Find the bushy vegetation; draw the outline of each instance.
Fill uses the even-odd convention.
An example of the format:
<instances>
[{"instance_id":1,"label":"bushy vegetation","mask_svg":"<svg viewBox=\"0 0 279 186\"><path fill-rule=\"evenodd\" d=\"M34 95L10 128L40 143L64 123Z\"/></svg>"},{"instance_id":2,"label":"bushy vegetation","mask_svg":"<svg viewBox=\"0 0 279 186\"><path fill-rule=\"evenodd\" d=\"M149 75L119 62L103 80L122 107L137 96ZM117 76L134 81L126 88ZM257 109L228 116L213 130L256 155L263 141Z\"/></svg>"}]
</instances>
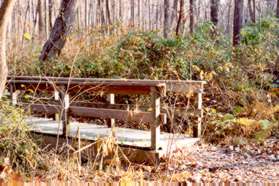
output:
<instances>
[{"instance_id":1,"label":"bushy vegetation","mask_svg":"<svg viewBox=\"0 0 279 186\"><path fill-rule=\"evenodd\" d=\"M11 106L5 102L0 102L0 167L5 167L3 168L9 167L15 170L16 172L21 173L28 175L40 166L40 159L39 146L31 135L29 130L24 120L24 114L21 109L17 109Z\"/></svg>"},{"instance_id":2,"label":"bushy vegetation","mask_svg":"<svg viewBox=\"0 0 279 186\"><path fill-rule=\"evenodd\" d=\"M209 22L199 25L193 34L172 39L165 39L155 32L137 32L118 34L114 34L110 36L101 36L99 32L93 31L86 35L79 33L73 34L69 40L63 54L57 58L42 65L38 60L38 50L30 49L28 44L26 51L16 57L10 56L11 74L26 75L71 76L81 77L110 78L164 79L185 79L204 80L208 81L205 98L206 128L205 132L207 140L213 142L221 140L227 136L228 127L231 134L235 136L241 134L239 130L246 131L238 125L248 127L253 131L242 135L246 137L255 137L262 127L269 135L271 130L266 130L266 125L274 127L278 124L278 93L269 91L272 85L272 81L276 79L274 71L276 71L276 59L278 55L278 48L279 26L275 18L266 18L254 24L248 25L242 29L242 40L239 48L232 48L230 37L221 33L213 34L214 25ZM232 132L235 128L240 129ZM265 134L263 136L270 136Z\"/></svg>"}]
</instances>

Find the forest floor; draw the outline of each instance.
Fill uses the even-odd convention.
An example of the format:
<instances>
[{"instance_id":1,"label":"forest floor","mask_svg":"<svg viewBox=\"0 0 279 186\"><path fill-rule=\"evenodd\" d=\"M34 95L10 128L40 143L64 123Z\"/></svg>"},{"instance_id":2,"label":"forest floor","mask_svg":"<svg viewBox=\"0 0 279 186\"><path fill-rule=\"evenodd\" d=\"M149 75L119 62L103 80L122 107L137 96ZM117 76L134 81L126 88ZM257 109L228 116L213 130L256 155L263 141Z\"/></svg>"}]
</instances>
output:
<instances>
[{"instance_id":1,"label":"forest floor","mask_svg":"<svg viewBox=\"0 0 279 186\"><path fill-rule=\"evenodd\" d=\"M161 165L158 172L161 178L164 173L170 174L165 176L170 178L175 181L184 181L201 182L244 182L279 183L279 138L267 139L263 144L259 145L254 144L241 146L218 146L202 144L198 144L190 148L177 150L166 163ZM149 177L153 175L145 175Z\"/></svg>"}]
</instances>

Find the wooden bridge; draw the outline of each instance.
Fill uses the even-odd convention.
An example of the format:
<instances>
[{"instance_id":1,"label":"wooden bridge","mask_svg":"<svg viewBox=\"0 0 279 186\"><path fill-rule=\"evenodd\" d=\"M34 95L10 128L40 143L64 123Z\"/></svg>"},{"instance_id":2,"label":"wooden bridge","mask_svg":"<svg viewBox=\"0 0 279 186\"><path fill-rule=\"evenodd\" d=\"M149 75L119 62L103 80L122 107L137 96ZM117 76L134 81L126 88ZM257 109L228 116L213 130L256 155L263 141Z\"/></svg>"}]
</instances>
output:
<instances>
[{"instance_id":1,"label":"wooden bridge","mask_svg":"<svg viewBox=\"0 0 279 186\"><path fill-rule=\"evenodd\" d=\"M111 135L116 137L117 141L120 145L136 148L142 148L154 152L158 155L166 154L170 149L170 144L173 148L187 146L196 142L198 138L175 134L165 133L161 133L160 128L167 120L167 114L162 111L161 104L161 99L167 95L167 92L180 93L190 93L197 96L197 120L198 136L201 135L203 111L202 106L202 97L205 81L153 80L139 80L117 79L68 78L56 77L41 77L17 76L15 77L8 77L8 83L9 90L13 104L21 106L35 114L45 114L53 117L59 113L60 119L57 121L52 119L39 117L32 117L28 118L28 123L33 131L49 135L59 135L63 137L75 137L76 133L79 129L81 138L87 140L95 140L100 137L107 137ZM129 110L122 105L116 103L115 94L126 95L142 95L149 96L152 109L147 111ZM108 97L108 103L91 103L81 104L74 100L78 95L100 93ZM38 101L31 100L32 102L25 101L19 103L19 97L23 92L28 92L34 94L40 94L44 93L53 95L51 99L46 103L41 103ZM138 123L149 123L151 132L132 129L116 128L115 121L133 122ZM109 126L102 126L87 122L85 123L71 121L71 117L100 118L109 120Z\"/></svg>"}]
</instances>

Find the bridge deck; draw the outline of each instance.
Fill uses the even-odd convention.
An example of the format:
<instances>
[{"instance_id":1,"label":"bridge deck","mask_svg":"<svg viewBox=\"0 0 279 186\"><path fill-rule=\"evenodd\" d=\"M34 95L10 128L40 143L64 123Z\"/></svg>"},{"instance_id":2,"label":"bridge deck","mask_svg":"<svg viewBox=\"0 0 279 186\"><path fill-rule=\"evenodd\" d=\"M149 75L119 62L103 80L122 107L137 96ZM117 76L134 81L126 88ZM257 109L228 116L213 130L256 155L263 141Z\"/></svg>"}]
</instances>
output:
<instances>
[{"instance_id":1,"label":"bridge deck","mask_svg":"<svg viewBox=\"0 0 279 186\"><path fill-rule=\"evenodd\" d=\"M80 138L84 140L91 140L93 141L102 138L109 137L111 134L111 128L94 124L85 123L71 122L69 132L69 137L77 137L78 129L80 130ZM151 139L151 135L150 131L146 131L134 129L120 128L115 128L116 132L116 137L118 144L139 147L150 147ZM163 154L172 151L177 148L188 147L196 143L200 139L186 136L186 135L179 134L161 133L160 138L161 136L161 145ZM30 127L32 131L44 134L57 135L57 132L62 135L62 124L54 120L45 118L29 117L27 120L27 122Z\"/></svg>"}]
</instances>

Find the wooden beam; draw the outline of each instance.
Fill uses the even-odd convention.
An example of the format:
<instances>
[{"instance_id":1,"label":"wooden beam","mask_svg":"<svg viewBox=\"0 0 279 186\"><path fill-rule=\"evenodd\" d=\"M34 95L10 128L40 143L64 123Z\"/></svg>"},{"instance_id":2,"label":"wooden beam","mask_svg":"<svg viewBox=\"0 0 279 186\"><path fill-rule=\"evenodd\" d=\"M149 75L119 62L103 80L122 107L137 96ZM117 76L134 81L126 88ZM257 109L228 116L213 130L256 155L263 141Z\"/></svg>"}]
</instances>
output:
<instances>
[{"instance_id":1,"label":"wooden beam","mask_svg":"<svg viewBox=\"0 0 279 186\"><path fill-rule=\"evenodd\" d=\"M136 122L149 123L153 122L153 118L152 113L148 112L133 111L119 110L111 109L91 108L83 107L71 106L70 108L70 112L71 116L80 117L86 117L97 118L108 119L113 118L117 120L130 122L132 121Z\"/></svg>"},{"instance_id":2,"label":"wooden beam","mask_svg":"<svg viewBox=\"0 0 279 186\"><path fill-rule=\"evenodd\" d=\"M202 133L202 124L203 114L202 101L202 97L203 91L202 88L198 94L198 109L200 113L199 112L198 121L198 132L197 136L198 135L197 137L201 137Z\"/></svg>"},{"instance_id":3,"label":"wooden beam","mask_svg":"<svg viewBox=\"0 0 279 186\"><path fill-rule=\"evenodd\" d=\"M108 85L106 84L115 85L127 85L129 86L137 84L137 85L154 86L154 84L163 83L161 84L166 84L166 87L167 91L172 92L183 93L191 91L197 93L201 87L202 86L207 83L205 81L183 80L146 80L124 79L108 79L80 78L74 78L52 77L43 77L18 76L14 77L10 77L8 78L8 82L30 82L34 81L47 82L52 82L56 84L83 85L101 85L99 84Z\"/></svg>"},{"instance_id":4,"label":"wooden beam","mask_svg":"<svg viewBox=\"0 0 279 186\"><path fill-rule=\"evenodd\" d=\"M112 132L112 136L115 137L116 136L115 131L115 126L116 128L115 124L115 120L116 119L112 118L107 122L109 122L109 126L111 127ZM115 95L113 94L108 94L107 97L108 101L111 105L115 104Z\"/></svg>"},{"instance_id":5,"label":"wooden beam","mask_svg":"<svg viewBox=\"0 0 279 186\"><path fill-rule=\"evenodd\" d=\"M152 117L152 113L148 112L131 111L123 110L110 109L100 108L91 108L76 106L70 106L69 109L69 113L71 116L78 117L100 118L105 119L109 119L114 117L116 119L122 121L132 121L139 122L150 123L153 121ZM50 104L34 104L22 103L19 105L29 110L30 109L32 113L44 113L48 115L53 115L62 111L62 106L58 105ZM160 115L160 122L165 123L166 121L166 114L162 113Z\"/></svg>"},{"instance_id":6,"label":"wooden beam","mask_svg":"<svg viewBox=\"0 0 279 186\"><path fill-rule=\"evenodd\" d=\"M153 123L151 123L151 148L156 151L158 151L161 149L160 144L160 123L161 125L160 116L160 96L157 90L156 89L152 89L151 96L152 107L152 111Z\"/></svg>"},{"instance_id":7,"label":"wooden beam","mask_svg":"<svg viewBox=\"0 0 279 186\"><path fill-rule=\"evenodd\" d=\"M63 129L63 136L68 136L69 124L70 123L69 118L69 112L70 102L70 98L69 94L65 93L61 93L62 107L62 112L61 117Z\"/></svg>"},{"instance_id":8,"label":"wooden beam","mask_svg":"<svg viewBox=\"0 0 279 186\"><path fill-rule=\"evenodd\" d=\"M67 84L68 82L59 83L44 81L36 81L16 80L14 81L10 81L9 83L15 85L16 89L23 90L28 90L30 89L36 91L34 90L41 91L55 91L58 87L62 85L67 86L67 92L72 95L76 95L78 93L94 93L98 92L111 93L128 95L131 94L143 94L148 95L150 92L152 87L158 87L158 89L162 91L162 96L166 95L165 94L165 84L155 83L152 85L136 84L131 83L129 84L125 84L125 82L109 84L85 83L87 82L74 84L72 83L68 85Z\"/></svg>"},{"instance_id":9,"label":"wooden beam","mask_svg":"<svg viewBox=\"0 0 279 186\"><path fill-rule=\"evenodd\" d=\"M30 109L32 113L43 113L51 115L54 115L56 113L60 113L62 108L60 107L62 106L56 105L39 104L32 104L24 103L20 103L20 107L21 106L28 110Z\"/></svg>"}]
</instances>

